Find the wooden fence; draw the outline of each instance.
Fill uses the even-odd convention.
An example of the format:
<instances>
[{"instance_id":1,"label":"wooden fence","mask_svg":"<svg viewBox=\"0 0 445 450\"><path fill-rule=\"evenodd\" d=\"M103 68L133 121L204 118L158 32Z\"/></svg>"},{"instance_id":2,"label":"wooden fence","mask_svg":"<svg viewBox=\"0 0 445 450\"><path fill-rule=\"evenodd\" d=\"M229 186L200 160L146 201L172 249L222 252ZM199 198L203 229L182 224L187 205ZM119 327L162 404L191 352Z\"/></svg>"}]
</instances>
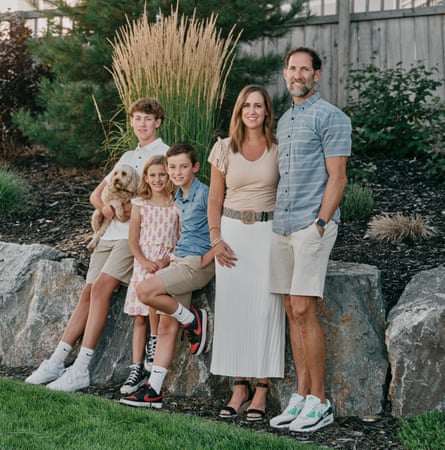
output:
<instances>
[{"instance_id":1,"label":"wooden fence","mask_svg":"<svg viewBox=\"0 0 445 450\"><path fill-rule=\"evenodd\" d=\"M405 69L414 64L422 63L428 68L435 66L439 69L437 79L445 79L445 6L361 13L350 13L347 0L343 0L339 2L338 14L312 18L303 26L296 26L290 29L284 37L275 40L262 39L249 45L244 45L242 49L246 54L279 54L284 56L289 49L298 46L308 46L318 50L323 61L323 71L319 86L319 90L325 99L341 107L346 105L348 95L346 84L350 68L359 69L371 64L383 69L395 67L400 61ZM283 95L286 89L280 68L269 87L271 95ZM445 102L445 85L435 92Z\"/></svg>"},{"instance_id":2,"label":"wooden fence","mask_svg":"<svg viewBox=\"0 0 445 450\"><path fill-rule=\"evenodd\" d=\"M243 53L260 55L270 53L284 55L290 48L303 45L312 47L318 50L323 59L323 72L319 85L323 98L341 107L346 106L348 95L346 84L350 68L358 69L372 63L380 68L394 68L400 61L406 69L412 64L422 63L428 68L436 66L439 70L436 78L444 80L445 76L445 5L437 0L431 3L437 6L384 10L373 11L368 8L369 0L365 1L364 12L357 12L357 0L338 0L335 6L335 14L312 17L304 26L295 26L290 28L284 37L275 40L263 39L242 46ZM48 11L38 12L17 12L32 26L35 34L38 21L46 20ZM269 88L272 95L282 95L287 91L279 68ZM445 102L445 85L437 90L437 94ZM321 11L330 11L325 5L325 0L319 0ZM0 22L10 19L11 14L0 14ZM54 9L51 13L54 20L64 21L61 17L54 19ZM401 8L402 4L397 0L396 6ZM416 3L411 0L411 7ZM383 0L379 2L384 5Z\"/></svg>"}]
</instances>

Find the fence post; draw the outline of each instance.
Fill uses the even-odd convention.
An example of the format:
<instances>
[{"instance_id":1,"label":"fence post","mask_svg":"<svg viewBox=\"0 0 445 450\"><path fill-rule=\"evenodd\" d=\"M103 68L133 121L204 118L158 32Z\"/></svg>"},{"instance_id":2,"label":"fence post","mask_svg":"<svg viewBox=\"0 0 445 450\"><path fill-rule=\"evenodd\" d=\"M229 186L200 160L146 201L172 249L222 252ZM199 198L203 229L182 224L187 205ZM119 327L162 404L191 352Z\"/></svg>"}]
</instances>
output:
<instances>
[{"instance_id":1,"label":"fence post","mask_svg":"<svg viewBox=\"0 0 445 450\"><path fill-rule=\"evenodd\" d=\"M338 36L338 81L337 106L340 108L344 108L347 103L347 99L348 95L346 87L347 80L349 76L349 64L350 42L350 0L337 0L338 22L339 31Z\"/></svg>"}]
</instances>

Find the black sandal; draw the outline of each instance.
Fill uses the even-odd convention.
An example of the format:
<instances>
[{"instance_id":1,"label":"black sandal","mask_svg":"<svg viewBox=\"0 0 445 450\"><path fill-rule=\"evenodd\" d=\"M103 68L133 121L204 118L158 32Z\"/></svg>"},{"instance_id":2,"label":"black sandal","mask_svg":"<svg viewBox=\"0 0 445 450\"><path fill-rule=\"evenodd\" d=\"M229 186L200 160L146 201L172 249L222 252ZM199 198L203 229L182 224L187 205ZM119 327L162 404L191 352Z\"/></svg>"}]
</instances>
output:
<instances>
[{"instance_id":1,"label":"black sandal","mask_svg":"<svg viewBox=\"0 0 445 450\"><path fill-rule=\"evenodd\" d=\"M246 410L246 420L250 422L261 421L263 420L266 414L265 410L256 409L254 408L250 408ZM258 387L268 389L269 386L268 383L264 383L258 382L255 387Z\"/></svg>"},{"instance_id":2,"label":"black sandal","mask_svg":"<svg viewBox=\"0 0 445 450\"><path fill-rule=\"evenodd\" d=\"M238 411L234 408L230 406L226 406L222 408L219 414L219 417L223 419L229 419L235 417L244 410L244 409L251 400L252 396L252 393L249 381L247 380L236 380L235 382L234 380L234 385L243 385L248 387L248 399L241 404L238 410Z\"/></svg>"}]
</instances>

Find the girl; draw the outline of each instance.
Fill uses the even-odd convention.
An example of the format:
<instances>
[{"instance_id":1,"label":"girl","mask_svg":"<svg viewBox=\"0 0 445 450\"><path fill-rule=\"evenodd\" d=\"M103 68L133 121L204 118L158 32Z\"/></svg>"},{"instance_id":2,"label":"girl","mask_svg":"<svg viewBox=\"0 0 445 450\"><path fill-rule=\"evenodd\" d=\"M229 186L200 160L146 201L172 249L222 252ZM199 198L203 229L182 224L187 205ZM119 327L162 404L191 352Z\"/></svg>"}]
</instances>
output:
<instances>
[{"instance_id":1,"label":"girl","mask_svg":"<svg viewBox=\"0 0 445 450\"><path fill-rule=\"evenodd\" d=\"M120 390L121 394L130 394L136 391L145 381L147 374L142 363L147 332L148 318L150 323L150 339L146 349L145 369L150 372L151 368L147 363L152 363L156 341L159 318L156 312L137 300L136 289L137 284L145 278L150 276L160 269L169 265L170 257L179 236L179 214L173 199L175 189L168 176L166 169L166 158L162 156L156 156L147 161L144 167L138 191L138 197L132 200L132 206L129 235L129 246L134 256L134 271L128 289L124 310L129 315L134 317L134 327L132 343L132 363L130 367L130 374Z\"/></svg>"}]
</instances>

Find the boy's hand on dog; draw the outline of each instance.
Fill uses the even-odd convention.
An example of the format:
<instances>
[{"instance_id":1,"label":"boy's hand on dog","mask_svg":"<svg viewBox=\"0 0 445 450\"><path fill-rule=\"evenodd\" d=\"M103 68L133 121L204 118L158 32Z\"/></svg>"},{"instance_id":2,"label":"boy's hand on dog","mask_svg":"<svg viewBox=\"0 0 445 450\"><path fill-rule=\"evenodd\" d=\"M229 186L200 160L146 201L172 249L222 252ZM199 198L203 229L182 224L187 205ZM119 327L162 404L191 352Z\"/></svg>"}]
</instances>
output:
<instances>
[{"instance_id":1,"label":"boy's hand on dog","mask_svg":"<svg viewBox=\"0 0 445 450\"><path fill-rule=\"evenodd\" d=\"M117 215L112 207L109 207L113 210L113 214L112 218L114 218L119 221L123 223L128 221L129 219L130 221L131 211L131 202L128 202L123 205L124 215L122 216Z\"/></svg>"}]
</instances>

